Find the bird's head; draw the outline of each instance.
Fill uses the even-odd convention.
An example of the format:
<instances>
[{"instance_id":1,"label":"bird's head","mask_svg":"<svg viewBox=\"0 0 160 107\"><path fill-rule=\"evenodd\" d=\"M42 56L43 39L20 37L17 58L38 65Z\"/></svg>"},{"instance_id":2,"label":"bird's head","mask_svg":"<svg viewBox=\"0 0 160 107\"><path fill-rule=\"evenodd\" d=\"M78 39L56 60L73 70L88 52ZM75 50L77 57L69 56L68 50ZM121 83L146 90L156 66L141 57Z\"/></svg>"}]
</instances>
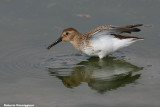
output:
<instances>
[{"instance_id":1,"label":"bird's head","mask_svg":"<svg viewBox=\"0 0 160 107\"><path fill-rule=\"evenodd\" d=\"M60 37L54 42L49 46L46 48L49 49L57 44L62 41L73 41L74 37L78 35L79 35L79 33L76 29L72 28L66 28L68 29L64 29Z\"/></svg>"}]
</instances>

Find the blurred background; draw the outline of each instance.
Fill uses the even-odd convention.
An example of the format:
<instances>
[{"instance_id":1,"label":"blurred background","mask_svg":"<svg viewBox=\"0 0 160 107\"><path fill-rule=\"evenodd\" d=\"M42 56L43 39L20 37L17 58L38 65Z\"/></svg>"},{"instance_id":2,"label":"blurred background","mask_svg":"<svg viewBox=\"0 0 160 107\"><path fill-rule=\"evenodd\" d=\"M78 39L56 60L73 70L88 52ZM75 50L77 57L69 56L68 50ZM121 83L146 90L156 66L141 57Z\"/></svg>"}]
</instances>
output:
<instances>
[{"instance_id":1,"label":"blurred background","mask_svg":"<svg viewBox=\"0 0 160 107\"><path fill-rule=\"evenodd\" d=\"M160 0L87 0L25 0L1 0L0 3L0 78L0 107L4 104L33 104L37 107L116 107L159 107L160 91L160 47L159 43L160 35L159 31L160 25L159 16L160 18ZM62 42L50 50L47 50L46 47L56 40L64 29L68 27L74 27L80 32L86 32L102 25L128 25L130 24L145 24L141 28L142 32L130 34L133 35L145 38L145 40L137 42L126 48L112 54L101 61L97 58L93 58L80 53L69 43Z\"/></svg>"}]
</instances>

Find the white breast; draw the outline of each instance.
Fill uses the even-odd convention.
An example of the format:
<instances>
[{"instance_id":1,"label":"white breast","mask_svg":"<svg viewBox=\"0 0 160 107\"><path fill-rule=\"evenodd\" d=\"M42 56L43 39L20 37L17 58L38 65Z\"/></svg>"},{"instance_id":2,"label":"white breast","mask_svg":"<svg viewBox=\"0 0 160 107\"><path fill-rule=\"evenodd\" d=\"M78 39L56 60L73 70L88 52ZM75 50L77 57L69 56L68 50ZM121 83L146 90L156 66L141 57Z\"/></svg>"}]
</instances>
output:
<instances>
[{"instance_id":1,"label":"white breast","mask_svg":"<svg viewBox=\"0 0 160 107\"><path fill-rule=\"evenodd\" d=\"M130 45L130 44L134 42L132 38L127 39L123 39L115 38L114 36L110 35L102 35L91 39L90 41L91 45L90 47L86 46L82 51L87 54L91 56L100 56L98 57L102 58L107 55L117 50Z\"/></svg>"}]
</instances>

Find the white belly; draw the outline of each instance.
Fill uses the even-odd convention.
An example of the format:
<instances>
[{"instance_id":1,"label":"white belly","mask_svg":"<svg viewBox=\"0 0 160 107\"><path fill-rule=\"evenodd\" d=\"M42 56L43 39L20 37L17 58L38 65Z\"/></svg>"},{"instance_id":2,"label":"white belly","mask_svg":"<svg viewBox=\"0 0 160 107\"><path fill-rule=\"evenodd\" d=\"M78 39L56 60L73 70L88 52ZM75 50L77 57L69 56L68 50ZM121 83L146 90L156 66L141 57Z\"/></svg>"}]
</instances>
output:
<instances>
[{"instance_id":1,"label":"white belly","mask_svg":"<svg viewBox=\"0 0 160 107\"><path fill-rule=\"evenodd\" d=\"M82 48L82 52L83 52L88 55L93 56L100 56L98 57L102 58L111 53L117 50L130 45L130 44L134 42L132 38L127 39L123 39L115 38L111 35L102 35L99 37L91 39L91 43L90 45L92 46L88 47L86 46L83 50Z\"/></svg>"}]
</instances>

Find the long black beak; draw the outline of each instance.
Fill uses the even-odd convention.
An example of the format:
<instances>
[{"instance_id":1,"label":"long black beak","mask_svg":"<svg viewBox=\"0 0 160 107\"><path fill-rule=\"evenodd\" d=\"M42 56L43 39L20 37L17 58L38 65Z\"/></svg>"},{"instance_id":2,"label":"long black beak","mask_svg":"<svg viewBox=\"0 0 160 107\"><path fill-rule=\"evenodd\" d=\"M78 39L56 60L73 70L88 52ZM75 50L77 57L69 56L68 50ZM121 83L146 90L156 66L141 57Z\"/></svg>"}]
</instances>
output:
<instances>
[{"instance_id":1,"label":"long black beak","mask_svg":"<svg viewBox=\"0 0 160 107\"><path fill-rule=\"evenodd\" d=\"M49 49L57 44L62 41L62 38L61 37L59 38L49 46L46 48Z\"/></svg>"}]
</instances>

